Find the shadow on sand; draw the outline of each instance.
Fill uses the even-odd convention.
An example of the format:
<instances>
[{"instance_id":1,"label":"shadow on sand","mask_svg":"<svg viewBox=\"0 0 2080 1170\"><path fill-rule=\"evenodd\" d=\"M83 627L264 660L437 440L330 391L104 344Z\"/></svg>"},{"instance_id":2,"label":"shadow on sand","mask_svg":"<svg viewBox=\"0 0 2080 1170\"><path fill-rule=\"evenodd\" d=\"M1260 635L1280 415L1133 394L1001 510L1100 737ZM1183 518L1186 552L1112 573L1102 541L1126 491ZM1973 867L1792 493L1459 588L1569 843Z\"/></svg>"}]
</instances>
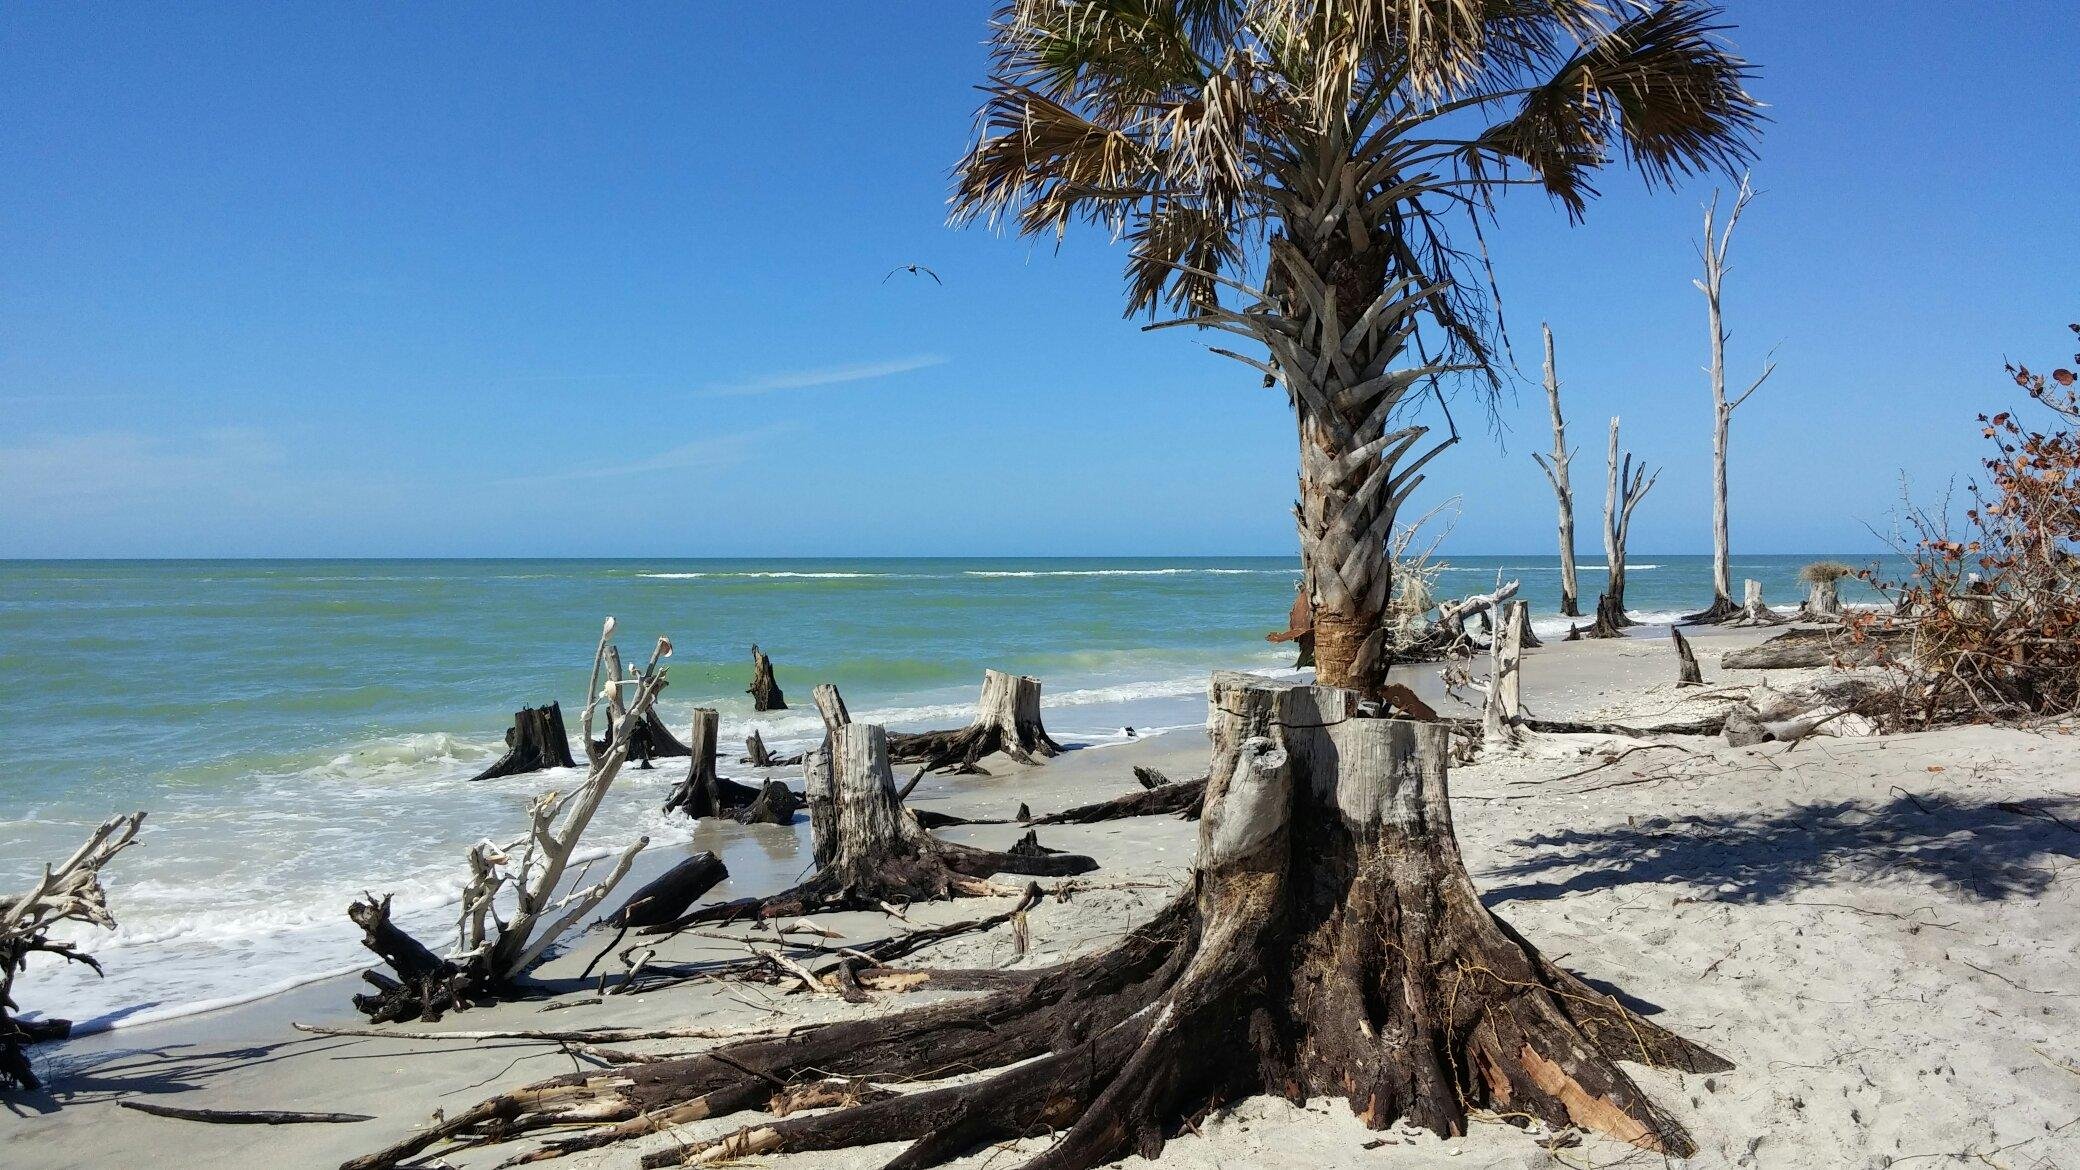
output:
<instances>
[{"instance_id":1,"label":"shadow on sand","mask_svg":"<svg viewBox=\"0 0 2080 1170\"><path fill-rule=\"evenodd\" d=\"M1688 885L1714 890L1717 901L1766 902L1828 881L1906 876L1922 879L1967 897L1993 901L2040 895L2057 877L2061 862L2080 858L2080 803L2066 798L2004 803L1901 794L1885 802L1828 802L1748 814L1640 818L1634 823L1532 836L1516 843L1539 851L1536 855L1494 867L1483 874L1484 900L1493 905L1645 883ZM1567 876L1547 881L1541 876L1565 871Z\"/></svg>"}]
</instances>

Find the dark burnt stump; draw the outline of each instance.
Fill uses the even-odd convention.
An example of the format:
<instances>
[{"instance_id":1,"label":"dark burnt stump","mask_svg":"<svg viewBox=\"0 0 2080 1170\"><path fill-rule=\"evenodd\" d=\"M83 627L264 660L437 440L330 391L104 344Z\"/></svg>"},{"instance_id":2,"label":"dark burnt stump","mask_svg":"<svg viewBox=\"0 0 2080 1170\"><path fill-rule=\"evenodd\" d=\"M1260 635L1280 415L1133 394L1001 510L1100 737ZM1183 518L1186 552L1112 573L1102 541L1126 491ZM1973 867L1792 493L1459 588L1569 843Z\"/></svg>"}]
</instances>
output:
<instances>
[{"instance_id":1,"label":"dark burnt stump","mask_svg":"<svg viewBox=\"0 0 2080 1170\"><path fill-rule=\"evenodd\" d=\"M547 706L523 709L515 713L513 726L504 734L508 752L481 773L471 778L472 782L524 774L558 767L576 768L559 703L553 702Z\"/></svg>"},{"instance_id":2,"label":"dark burnt stump","mask_svg":"<svg viewBox=\"0 0 2080 1170\"><path fill-rule=\"evenodd\" d=\"M787 709L784 696L776 681L770 659L755 643L751 648L754 669L753 678L746 691L752 696L755 711L763 712Z\"/></svg>"}]
</instances>

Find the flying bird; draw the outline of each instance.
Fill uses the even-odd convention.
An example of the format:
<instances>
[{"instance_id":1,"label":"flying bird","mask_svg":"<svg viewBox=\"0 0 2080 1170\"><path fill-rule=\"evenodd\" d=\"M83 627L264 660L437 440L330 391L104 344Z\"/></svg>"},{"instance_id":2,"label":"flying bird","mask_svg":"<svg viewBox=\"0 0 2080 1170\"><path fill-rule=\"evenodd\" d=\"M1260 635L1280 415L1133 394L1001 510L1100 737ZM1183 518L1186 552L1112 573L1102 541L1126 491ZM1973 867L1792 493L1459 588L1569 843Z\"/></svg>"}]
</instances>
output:
<instances>
[{"instance_id":1,"label":"flying bird","mask_svg":"<svg viewBox=\"0 0 2080 1170\"><path fill-rule=\"evenodd\" d=\"M907 272L914 275L920 274L929 276L937 283L943 286L943 282L936 272L926 266L915 264L900 265L890 271L884 278L884 284L896 274L902 272Z\"/></svg>"}]
</instances>

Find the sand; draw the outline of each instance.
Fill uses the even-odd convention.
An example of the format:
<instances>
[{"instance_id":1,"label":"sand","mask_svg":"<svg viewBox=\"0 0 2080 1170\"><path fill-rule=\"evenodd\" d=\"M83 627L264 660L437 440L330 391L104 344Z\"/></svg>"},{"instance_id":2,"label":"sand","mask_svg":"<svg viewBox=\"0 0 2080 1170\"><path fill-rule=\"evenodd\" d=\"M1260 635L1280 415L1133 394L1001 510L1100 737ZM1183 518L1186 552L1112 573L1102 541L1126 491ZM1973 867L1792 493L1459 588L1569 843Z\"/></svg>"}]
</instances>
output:
<instances>
[{"instance_id":1,"label":"sand","mask_svg":"<svg viewBox=\"0 0 2080 1170\"><path fill-rule=\"evenodd\" d=\"M1488 903L1549 954L1735 1062L1735 1071L1705 1077L1634 1068L1642 1085L1688 1126L1700 1149L1690 1166L1809 1167L2080 1166L2080 794L2080 735L1978 728L1881 738L1835 737L1741 749L1694 737L1599 766L1632 741L1544 734L1452 772L1457 825L1470 868ZM307 1037L290 1020L352 1025L351 980L330 980L237 1008L90 1036L39 1052L50 1095L7 1099L0 1115L0 1162L11 1168L156 1164L221 1168L330 1166L398 1139L434 1112L464 1108L496 1090L573 1068L573 1058L550 1045L504 1041L473 1044ZM1219 1114L1163 1152L1164 1167L1507 1167L1653 1165L1662 1159L1594 1136L1550 1151L1519 1129L1482 1122L1461 1138L1365 1129L1341 1102L1254 1099ZM1046 844L1097 856L1096 886L1031 912L1032 949L1016 957L1007 931L964 938L916 958L917 965L1039 965L1102 946L1157 907L1189 868L1196 827L1169 817L1043 829ZM605 940L593 935L540 972L559 997L456 1014L424 1030L672 1025L732 1029L899 1010L926 997L885 996L863 1007L751 985L695 985L545 1011L583 999L572 978ZM1543 717L1678 719L1710 709L1711 700L1676 691L1665 637L1558 645L1531 652L1524 671L1527 705ZM1185 777L1205 770L1204 733L1180 732L1065 755L1041 768L930 782L918 799L945 811L1001 816L1023 799L1038 813L1123 793L1136 763ZM138 1096L183 1106L331 1110L376 1114L365 1124L260 1128L215 1126L143 1116L114 1103ZM1716 686L1763 677L1718 669L1720 654L1759 636L1736 630L1695 639L1707 680ZM777 1160L798 1167L875 1167L897 1152L890 1146ZM680 938L660 951L665 961L742 954L734 943ZM916 921L951 922L1003 907L987 900L917 907ZM819 920L857 941L897 926L879 915L839 915ZM561 1164L625 1167L668 1134ZM794 861L797 839L781 830L728 827L721 832L763 833L776 863ZM948 834L990 845L1009 843L1016 829L981 826ZM455 1167L492 1166L511 1149L452 1156ZM1016 1165L1013 1154L990 1150L955 1165ZM684 1131L705 1138L749 1119L742 1117ZM1768 672L1772 685L1792 685L1816 672Z\"/></svg>"}]
</instances>

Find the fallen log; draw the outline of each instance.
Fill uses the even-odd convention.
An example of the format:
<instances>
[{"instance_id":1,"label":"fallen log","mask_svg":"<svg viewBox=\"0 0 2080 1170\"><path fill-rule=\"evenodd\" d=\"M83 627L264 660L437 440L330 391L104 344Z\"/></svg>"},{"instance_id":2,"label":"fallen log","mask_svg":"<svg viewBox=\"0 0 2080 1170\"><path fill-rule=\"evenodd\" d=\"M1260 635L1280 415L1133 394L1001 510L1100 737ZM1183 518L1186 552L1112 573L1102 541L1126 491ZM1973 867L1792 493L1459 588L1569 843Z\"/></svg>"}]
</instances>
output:
<instances>
[{"instance_id":1,"label":"fallen log","mask_svg":"<svg viewBox=\"0 0 2080 1170\"><path fill-rule=\"evenodd\" d=\"M1022 823L1033 825L1084 824L1137 817L1176 814L1192 820L1198 819L1207 783L1205 776L1192 780L1166 783L1105 801L1075 807L1039 817L1026 815L1019 818Z\"/></svg>"},{"instance_id":2,"label":"fallen log","mask_svg":"<svg viewBox=\"0 0 2080 1170\"><path fill-rule=\"evenodd\" d=\"M553 702L547 706L522 709L514 714L512 727L505 733L506 753L489 767L471 778L472 782L518 775L555 768L576 768L559 702Z\"/></svg>"},{"instance_id":3,"label":"fallen log","mask_svg":"<svg viewBox=\"0 0 2080 1170\"><path fill-rule=\"evenodd\" d=\"M1855 633L1838 628L1813 630L1792 630L1750 647L1728 652L1721 661L1725 669L1787 669L1837 666L1848 668L1872 665L1886 660L1890 655L1892 645L1907 634L1904 628L1874 628Z\"/></svg>"},{"instance_id":4,"label":"fallen log","mask_svg":"<svg viewBox=\"0 0 2080 1170\"><path fill-rule=\"evenodd\" d=\"M985 675L976 717L965 729L889 735L890 759L898 763L923 763L928 770L972 774L986 774L977 761L998 751L1020 764L1033 764L1061 753L1062 747L1048 736L1042 720L1040 679L988 669Z\"/></svg>"},{"instance_id":5,"label":"fallen log","mask_svg":"<svg viewBox=\"0 0 2080 1170\"><path fill-rule=\"evenodd\" d=\"M266 1110L238 1110L171 1106L142 1101L122 1100L116 1103L124 1108L158 1117L217 1124L259 1124L263 1125L352 1123L373 1120L375 1115L329 1112L313 1112Z\"/></svg>"},{"instance_id":6,"label":"fallen log","mask_svg":"<svg viewBox=\"0 0 2080 1170\"><path fill-rule=\"evenodd\" d=\"M729 876L727 867L714 853L703 851L681 861L633 893L615 913L603 921L605 925L624 930L661 924L680 917L693 902Z\"/></svg>"}]
</instances>

